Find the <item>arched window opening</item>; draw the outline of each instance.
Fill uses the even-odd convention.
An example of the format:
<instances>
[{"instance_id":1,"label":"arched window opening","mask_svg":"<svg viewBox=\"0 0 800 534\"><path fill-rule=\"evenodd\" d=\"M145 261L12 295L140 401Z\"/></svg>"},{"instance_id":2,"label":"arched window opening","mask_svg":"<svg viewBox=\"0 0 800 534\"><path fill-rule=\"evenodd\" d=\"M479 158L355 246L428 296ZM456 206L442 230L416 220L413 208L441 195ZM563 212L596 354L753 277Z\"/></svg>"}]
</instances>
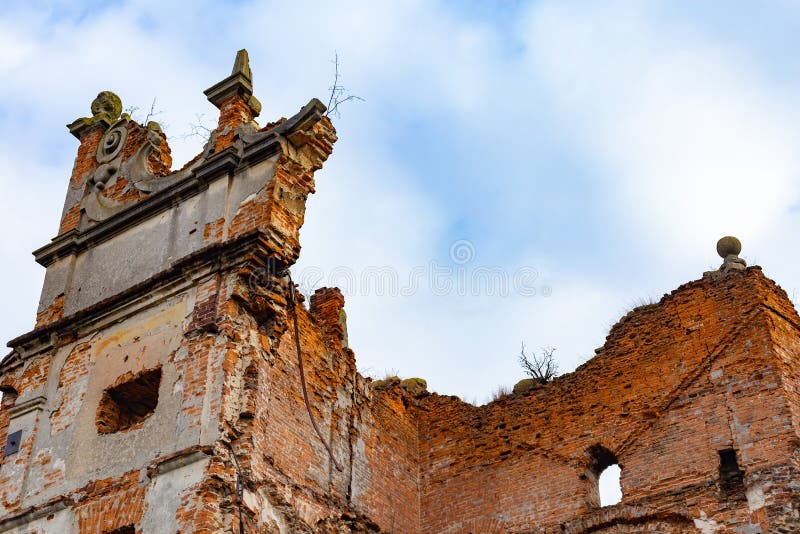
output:
<instances>
[{"instance_id":1,"label":"arched window opening","mask_svg":"<svg viewBox=\"0 0 800 534\"><path fill-rule=\"evenodd\" d=\"M621 474L621 467L617 464L613 464L601 472L598 483L600 500L601 507L618 504L622 499L622 493L620 480Z\"/></svg>"},{"instance_id":2,"label":"arched window opening","mask_svg":"<svg viewBox=\"0 0 800 534\"><path fill-rule=\"evenodd\" d=\"M591 458L591 479L595 481L596 485L592 500L593 502L602 507L618 504L622 500L621 477L621 467L618 462L616 455L606 448L598 444L590 448L588 452Z\"/></svg>"},{"instance_id":3,"label":"arched window opening","mask_svg":"<svg viewBox=\"0 0 800 534\"><path fill-rule=\"evenodd\" d=\"M18 395L15 389L9 386L0 386L0 406L2 406L2 409L6 409L14 405L14 403Z\"/></svg>"},{"instance_id":4,"label":"arched window opening","mask_svg":"<svg viewBox=\"0 0 800 534\"><path fill-rule=\"evenodd\" d=\"M10 419L9 409L14 406L17 396L17 392L9 386L0 386L0 393L2 393L2 397L0 397L0 461L4 460L6 456L14 453L18 450L21 433L20 431L14 432L10 437L8 434Z\"/></svg>"},{"instance_id":5,"label":"arched window opening","mask_svg":"<svg viewBox=\"0 0 800 534\"><path fill-rule=\"evenodd\" d=\"M718 451L720 459L719 470L719 480L720 488L724 495L729 496L735 496L744 492L744 473L739 466L735 449L726 449Z\"/></svg>"}]
</instances>

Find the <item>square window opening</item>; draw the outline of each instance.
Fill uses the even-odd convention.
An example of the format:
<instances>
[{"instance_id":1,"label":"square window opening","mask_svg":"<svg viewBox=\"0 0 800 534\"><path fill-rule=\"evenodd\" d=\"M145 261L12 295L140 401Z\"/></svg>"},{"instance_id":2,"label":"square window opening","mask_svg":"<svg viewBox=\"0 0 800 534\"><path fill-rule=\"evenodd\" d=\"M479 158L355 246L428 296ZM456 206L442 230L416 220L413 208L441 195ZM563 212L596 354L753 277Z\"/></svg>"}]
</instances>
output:
<instances>
[{"instance_id":1,"label":"square window opening","mask_svg":"<svg viewBox=\"0 0 800 534\"><path fill-rule=\"evenodd\" d=\"M141 423L153 413L158 403L158 395L161 378L161 367L154 369L146 370L120 383L105 390L102 397L97 411L96 422L98 433L103 434L109 434L132 429Z\"/></svg>"}]
</instances>

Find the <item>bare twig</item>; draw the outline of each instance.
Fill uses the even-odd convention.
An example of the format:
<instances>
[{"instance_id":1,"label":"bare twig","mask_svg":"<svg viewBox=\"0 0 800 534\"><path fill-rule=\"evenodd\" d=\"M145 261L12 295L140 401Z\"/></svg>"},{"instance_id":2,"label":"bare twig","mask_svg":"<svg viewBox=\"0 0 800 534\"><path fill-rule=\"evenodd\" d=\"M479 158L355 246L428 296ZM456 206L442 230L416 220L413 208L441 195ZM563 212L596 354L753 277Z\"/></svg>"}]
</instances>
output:
<instances>
[{"instance_id":1,"label":"bare twig","mask_svg":"<svg viewBox=\"0 0 800 534\"><path fill-rule=\"evenodd\" d=\"M184 140L195 137L200 139L204 142L208 140L214 130L205 120L205 114L195 114L196 122L190 123L188 132L184 134L180 137Z\"/></svg>"},{"instance_id":2,"label":"bare twig","mask_svg":"<svg viewBox=\"0 0 800 534\"><path fill-rule=\"evenodd\" d=\"M135 117L139 109L139 107L137 106L131 105L123 109L123 113L125 113L135 120Z\"/></svg>"},{"instance_id":3,"label":"bare twig","mask_svg":"<svg viewBox=\"0 0 800 534\"><path fill-rule=\"evenodd\" d=\"M156 110L157 101L157 97L154 97L148 112L142 121L139 115L140 107L133 105L128 106L123 111L129 115L131 119L140 124L145 126L156 117L164 113L163 110ZM166 124L161 127L167 128Z\"/></svg>"},{"instance_id":4,"label":"bare twig","mask_svg":"<svg viewBox=\"0 0 800 534\"><path fill-rule=\"evenodd\" d=\"M547 383L557 376L558 372L558 364L553 354L556 349L552 347L542 348L539 356L533 351L528 355L525 351L525 346L523 342L519 357L519 362L526 374L541 383Z\"/></svg>"},{"instance_id":5,"label":"bare twig","mask_svg":"<svg viewBox=\"0 0 800 534\"><path fill-rule=\"evenodd\" d=\"M142 124L147 125L151 119L163 113L163 110L156 111L156 104L158 98L154 97L149 111L145 117Z\"/></svg>"},{"instance_id":6,"label":"bare twig","mask_svg":"<svg viewBox=\"0 0 800 534\"><path fill-rule=\"evenodd\" d=\"M333 61L335 69L333 85L329 87L330 93L327 109L325 116L327 117L334 116L338 118L340 117L339 107L346 102L355 101L366 101L362 97L350 94L346 88L340 84L340 80L341 76L339 66L338 52L336 52Z\"/></svg>"}]
</instances>

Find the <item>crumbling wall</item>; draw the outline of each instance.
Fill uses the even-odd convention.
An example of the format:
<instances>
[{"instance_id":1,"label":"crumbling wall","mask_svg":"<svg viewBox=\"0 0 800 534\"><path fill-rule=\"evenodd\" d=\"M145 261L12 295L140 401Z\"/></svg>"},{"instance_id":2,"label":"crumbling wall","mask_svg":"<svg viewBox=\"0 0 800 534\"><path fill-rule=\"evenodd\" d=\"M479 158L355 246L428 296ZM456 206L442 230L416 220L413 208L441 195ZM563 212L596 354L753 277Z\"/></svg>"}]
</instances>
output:
<instances>
[{"instance_id":1,"label":"crumbling wall","mask_svg":"<svg viewBox=\"0 0 800 534\"><path fill-rule=\"evenodd\" d=\"M34 525L43 532L81 532L230 531L240 525L266 532L415 530L419 518L417 433L410 413L375 403L367 381L356 373L354 355L347 346L344 301L337 289L317 292L308 311L284 274L299 252L298 230L303 221L305 197L313 190L313 172L330 151L333 136L330 124L313 102L302 114L278 124L291 139L258 134L238 149L266 146L227 180L216 178L177 203L148 214L149 200L138 199L119 217L144 217L140 223L117 229L113 216L83 230L99 240L85 251L77 240L72 256L60 257L66 246L61 235L39 255L49 267L42 302L54 298L60 309L40 320L37 329L13 341L15 352L5 361L2 388L20 392L22 411L8 410L10 431L24 428L22 449L0 466L5 502L0 531L24 530ZM323 435L315 435L304 399L301 376L306 380L310 410ZM295 341L295 314L305 369L301 374ZM386 488L396 489L399 500L375 498ZM394 468L385 468L385 452L393 453ZM295 307L286 302L291 294L298 301ZM201 221L208 220L203 232L196 231Z\"/></svg>"},{"instance_id":2,"label":"crumbling wall","mask_svg":"<svg viewBox=\"0 0 800 534\"><path fill-rule=\"evenodd\" d=\"M224 532L243 522L248 532L685 532L795 532L799 502L791 481L797 478L796 369L798 319L785 294L755 268L726 275L709 275L678 289L658 303L633 310L612 329L602 350L576 372L481 407L389 382L378 389L358 375L348 343L343 299L338 290L324 288L312 297L309 310L291 287L283 271L266 272L254 248L244 263L201 275L181 290L155 291L138 309L125 306L85 328L87 335L63 339L52 351L22 359L5 372L2 387L20 394L3 416L10 419L8 431L25 428L21 450L0 467L2 499L7 515L48 532L104 532L129 526L144 532L158 523L180 531ZM103 393L137 372L160 367L162 374L158 406L142 425L106 437L94 428ZM601 509L597 492L599 450L622 466L623 502ZM303 396L294 327L295 310L311 411L324 439L315 434ZM720 461L728 450L738 470L726 479ZM20 524L6 518L3 529L14 533Z\"/></svg>"},{"instance_id":3,"label":"crumbling wall","mask_svg":"<svg viewBox=\"0 0 800 534\"><path fill-rule=\"evenodd\" d=\"M6 517L17 515L35 517L41 511L47 515L69 505L78 532L105 532L131 524L138 524L148 518L148 488L181 488L198 472L203 473L204 455L195 452L214 443L218 434L216 420L212 419L211 401L221 393L221 374L216 372L224 353L211 335L191 335L192 314L198 294L191 288L183 293L164 297L135 314L123 318L113 317L81 336L64 339L50 351L20 362L3 376L5 386L19 392L17 410L5 408L3 415L9 418L8 431L23 431L20 451L5 459L0 469L0 503ZM98 426L99 420L110 415L99 412L103 397L113 386L130 381L147 369L158 369L160 379L153 412L129 428L107 433ZM67 532L55 518L43 532ZM185 465L164 469L178 456ZM158 508L167 508L169 500L155 499ZM172 517L180 503L173 502ZM128 401L141 402L139 397Z\"/></svg>"},{"instance_id":4,"label":"crumbling wall","mask_svg":"<svg viewBox=\"0 0 800 534\"><path fill-rule=\"evenodd\" d=\"M313 296L310 312L303 304L301 294L294 295L297 302L294 312L286 297L290 289L283 280L276 282L272 313L255 313L252 299L234 299L221 323L221 331L227 333L235 346L226 359L221 422L227 447L235 457L246 482L243 498L244 524L260 532L377 531L416 532L419 516L418 483L418 448L416 424L403 402L412 398L395 392L375 393L356 371L353 352L346 346L346 327L343 322L343 298L337 289L322 289ZM249 276L236 276L232 286L233 295L253 291L253 287L241 288L253 279ZM302 383L305 379L311 413L323 436L316 434L303 396ZM294 315L296 312L303 367L301 374L295 338Z\"/></svg>"},{"instance_id":5,"label":"crumbling wall","mask_svg":"<svg viewBox=\"0 0 800 534\"><path fill-rule=\"evenodd\" d=\"M689 530L714 524L715 532L735 532L745 524L750 532L793 531L798 503L785 504L789 473L795 473L796 435L781 379L765 302L771 299L787 302L784 292L765 279L757 268L723 277L708 276L679 288L658 304L634 310L613 328L603 349L577 371L531 391L476 408L449 397L432 396L424 400L421 419L422 467L422 532L469 531L458 526L489 518L503 523L508 531L589 532L605 524L675 523ZM598 445L613 453L622 469L623 503L610 508L599 509L593 453ZM728 493L720 487L720 450L733 449L744 475L741 486ZM772 503L785 502L780 512ZM786 337L797 339L796 331Z\"/></svg>"},{"instance_id":6,"label":"crumbling wall","mask_svg":"<svg viewBox=\"0 0 800 534\"><path fill-rule=\"evenodd\" d=\"M418 399L401 389L394 388L380 391L369 390L360 413L360 426L354 449L352 488L352 501L354 506L368 516L386 532L406 533L419 532L420 508L420 449L417 410Z\"/></svg>"},{"instance_id":7,"label":"crumbling wall","mask_svg":"<svg viewBox=\"0 0 800 534\"><path fill-rule=\"evenodd\" d=\"M57 237L34 254L47 271L34 330L10 342L13 351L0 365L0 443L10 447L0 466L0 532L118 534L167 532L328 533L362 532L423 533L787 533L800 531L800 499L796 487L800 466L800 319L784 292L755 268L745 269L735 237L719 241L724 267L674 291L659 303L634 309L612 328L603 348L577 371L479 407L426 391L423 379L371 381L359 375L348 339L343 295L335 287L317 290L306 307L287 270L297 260L306 199L314 190L314 174L331 153L336 134L321 103L313 99L294 116L260 127L246 51L239 52L231 74L205 92L221 116L202 153L174 173L166 137L155 122L141 125L124 115L117 95L103 91L91 105L92 114L68 126L80 143ZM622 503L600 508L597 480L603 468L616 462L622 469Z\"/></svg>"}]
</instances>

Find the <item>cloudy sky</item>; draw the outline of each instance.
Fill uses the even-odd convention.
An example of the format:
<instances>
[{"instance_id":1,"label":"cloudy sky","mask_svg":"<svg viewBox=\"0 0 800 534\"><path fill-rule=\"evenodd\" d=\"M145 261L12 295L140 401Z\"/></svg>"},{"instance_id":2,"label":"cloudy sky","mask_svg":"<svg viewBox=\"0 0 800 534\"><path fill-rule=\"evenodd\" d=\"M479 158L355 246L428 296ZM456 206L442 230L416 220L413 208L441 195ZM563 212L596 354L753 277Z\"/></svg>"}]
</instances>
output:
<instances>
[{"instance_id":1,"label":"cloudy sky","mask_svg":"<svg viewBox=\"0 0 800 534\"><path fill-rule=\"evenodd\" d=\"M142 117L155 98L178 168L200 149L201 140L185 136L194 122L212 123L217 115L201 91L228 75L237 49L249 49L256 93L263 104L262 123L293 114L313 96L326 102L333 75L332 57L339 53L343 85L365 101L348 103L334 121L340 137L332 157L317 177L317 194L309 200L301 260L293 272L305 291L335 283L345 289L351 342L362 370L377 376L389 371L427 378L431 389L481 403L500 385L511 386L523 376L516 359L520 344L554 347L565 372L592 356L619 315L643 300L654 299L720 263L714 249L717 238L730 233L742 238L746 260L759 264L794 297L800 287L795 231L800 227L800 105L800 2L790 0L731 5L728 1L684 2L272 2L175 2L140 0L127 2L24 2L5 4L0 17L0 218L5 229L0 248L4 297L0 330L6 340L32 329L43 272L29 253L54 237L77 144L63 125L89 113L89 103L100 90L113 90Z\"/></svg>"}]
</instances>

